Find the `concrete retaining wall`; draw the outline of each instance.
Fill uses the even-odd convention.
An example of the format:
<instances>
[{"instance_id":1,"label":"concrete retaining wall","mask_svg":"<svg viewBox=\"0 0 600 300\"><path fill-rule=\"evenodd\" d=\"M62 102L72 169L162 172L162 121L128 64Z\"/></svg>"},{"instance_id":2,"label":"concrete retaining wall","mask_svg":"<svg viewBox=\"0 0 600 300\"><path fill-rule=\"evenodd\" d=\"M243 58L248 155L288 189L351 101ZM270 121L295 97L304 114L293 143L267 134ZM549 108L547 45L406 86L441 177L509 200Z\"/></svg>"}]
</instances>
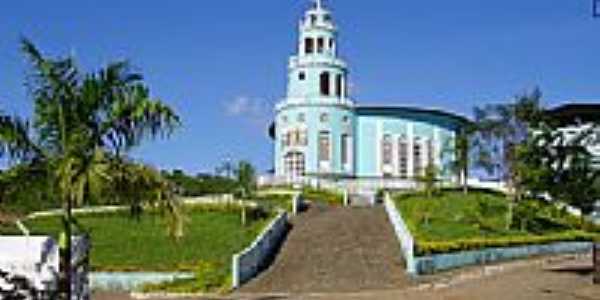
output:
<instances>
[{"instance_id":1,"label":"concrete retaining wall","mask_svg":"<svg viewBox=\"0 0 600 300\"><path fill-rule=\"evenodd\" d=\"M240 253L233 256L232 263L232 285L235 290L254 277L267 267L276 253L288 230L288 217L287 212L282 212L277 216L249 247Z\"/></svg>"},{"instance_id":2,"label":"concrete retaining wall","mask_svg":"<svg viewBox=\"0 0 600 300\"><path fill-rule=\"evenodd\" d=\"M384 203L385 209L387 213L389 219L394 228L396 236L401 245L402 255L405 261L406 265L406 270L408 274L415 275L417 274L415 263L414 252L414 239L403 219L401 213L397 209L395 203L391 199L389 193L386 193Z\"/></svg>"},{"instance_id":3,"label":"concrete retaining wall","mask_svg":"<svg viewBox=\"0 0 600 300\"><path fill-rule=\"evenodd\" d=\"M592 250L593 244L590 242L559 242L545 245L533 245L517 247L503 248L491 248L479 250L445 254L440 254L429 256L415 258L416 272L420 275L433 274L437 272L471 265L482 265L492 263L525 258L541 255L549 255L571 253L586 253Z\"/></svg>"},{"instance_id":4,"label":"concrete retaining wall","mask_svg":"<svg viewBox=\"0 0 600 300\"><path fill-rule=\"evenodd\" d=\"M157 284L172 281L179 279L189 279L194 277L194 273L171 273L149 272L93 272L90 276L90 284L92 290L107 291L134 291L147 284Z\"/></svg>"},{"instance_id":5,"label":"concrete retaining wall","mask_svg":"<svg viewBox=\"0 0 600 300\"><path fill-rule=\"evenodd\" d=\"M293 196L292 203L292 212L294 216L298 215L303 210L305 205L304 200L302 193L297 193Z\"/></svg>"}]
</instances>

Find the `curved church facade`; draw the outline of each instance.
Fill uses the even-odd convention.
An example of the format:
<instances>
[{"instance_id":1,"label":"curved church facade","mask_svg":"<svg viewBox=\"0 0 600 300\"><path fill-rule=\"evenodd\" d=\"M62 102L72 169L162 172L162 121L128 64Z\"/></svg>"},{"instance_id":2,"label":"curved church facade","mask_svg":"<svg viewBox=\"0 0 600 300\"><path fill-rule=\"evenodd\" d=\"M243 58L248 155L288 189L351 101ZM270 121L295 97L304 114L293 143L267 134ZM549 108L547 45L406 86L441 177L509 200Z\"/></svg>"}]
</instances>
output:
<instances>
[{"instance_id":1,"label":"curved church facade","mask_svg":"<svg viewBox=\"0 0 600 300\"><path fill-rule=\"evenodd\" d=\"M275 145L274 157L275 177L278 182L290 183L329 179L342 180L376 180L396 183L396 185L409 186L414 183L414 179L422 175L428 165L435 165L439 171L440 178L450 181L455 177L449 167L454 158L453 146L456 133L468 120L462 117L442 111L408 107L378 107L358 105L349 94L348 83L348 64L338 56L338 32L330 12L318 1L305 14L300 22L297 54L289 59L287 95L275 108L276 116L273 134Z\"/></svg>"}]
</instances>

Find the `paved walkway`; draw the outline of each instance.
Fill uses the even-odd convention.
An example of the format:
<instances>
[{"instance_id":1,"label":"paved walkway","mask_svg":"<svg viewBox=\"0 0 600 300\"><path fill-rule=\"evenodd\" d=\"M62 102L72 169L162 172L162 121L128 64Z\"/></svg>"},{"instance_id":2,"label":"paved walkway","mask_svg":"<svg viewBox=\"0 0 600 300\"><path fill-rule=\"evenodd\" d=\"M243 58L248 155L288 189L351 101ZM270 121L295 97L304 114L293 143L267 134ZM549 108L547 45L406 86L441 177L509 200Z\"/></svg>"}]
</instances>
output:
<instances>
[{"instance_id":1,"label":"paved walkway","mask_svg":"<svg viewBox=\"0 0 600 300\"><path fill-rule=\"evenodd\" d=\"M372 290L396 289L408 286L410 283L404 274L404 267L400 259L400 247L394 235L393 229L388 221L384 208L336 208L316 207L310 209L293 220L292 229L272 267L256 279L242 287L240 293L299 293L354 292Z\"/></svg>"},{"instance_id":2,"label":"paved walkway","mask_svg":"<svg viewBox=\"0 0 600 300\"><path fill-rule=\"evenodd\" d=\"M286 295L237 295L221 298L189 298L195 300L218 299L245 300L364 300L480 300L529 300L533 299L550 300L600 300L600 285L592 286L591 265L591 258L587 257L580 261L575 262L575 265L587 265L587 271L581 271L581 268L557 268L555 263L545 264L528 264L515 268L511 268L484 278L474 278L455 285L447 286L439 283L438 288L420 289L414 286L395 290L366 291L359 293L298 294ZM93 295L93 300L132 300L129 296L121 294L101 294Z\"/></svg>"}]
</instances>

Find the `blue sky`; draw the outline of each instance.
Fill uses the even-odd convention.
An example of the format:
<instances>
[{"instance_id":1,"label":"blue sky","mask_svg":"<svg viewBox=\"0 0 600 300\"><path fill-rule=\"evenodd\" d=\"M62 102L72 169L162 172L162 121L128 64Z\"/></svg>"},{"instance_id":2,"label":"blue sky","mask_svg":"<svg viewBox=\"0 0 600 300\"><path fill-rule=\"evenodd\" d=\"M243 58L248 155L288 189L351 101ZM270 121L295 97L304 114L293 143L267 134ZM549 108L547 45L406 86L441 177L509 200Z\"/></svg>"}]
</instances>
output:
<instances>
[{"instance_id":1,"label":"blue sky","mask_svg":"<svg viewBox=\"0 0 600 300\"><path fill-rule=\"evenodd\" d=\"M23 0L3 2L0 12L0 106L11 113L29 114L31 109L23 84L26 65L18 50L18 40L21 35L29 37L49 55L74 53L84 68L92 69L112 60L129 59L145 76L154 94L178 109L185 126L169 140L149 143L135 152L136 157L162 168L181 168L189 172L210 171L225 158L252 160L262 171L271 167L272 145L266 133L273 104L284 96L287 58L295 50L297 22L310 0L130 1L114 0L44 1ZM600 19L591 19L591 0L514 0L492 1L470 0L438 1L378 0L358 1L324 0L332 9L341 31L340 52L350 65L353 97L362 104L409 105L440 108L469 116L474 105L505 100L527 89L538 86L543 90L547 105L555 105L566 101L595 102L600 101Z\"/></svg>"}]
</instances>

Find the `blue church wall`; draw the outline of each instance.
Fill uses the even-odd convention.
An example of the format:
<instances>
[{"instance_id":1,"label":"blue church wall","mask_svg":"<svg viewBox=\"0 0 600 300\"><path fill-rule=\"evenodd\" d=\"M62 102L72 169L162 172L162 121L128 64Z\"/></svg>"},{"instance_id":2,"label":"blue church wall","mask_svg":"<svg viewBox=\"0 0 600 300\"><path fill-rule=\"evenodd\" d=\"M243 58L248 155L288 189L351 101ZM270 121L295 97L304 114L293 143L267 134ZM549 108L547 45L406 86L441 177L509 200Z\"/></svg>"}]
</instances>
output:
<instances>
[{"instance_id":1,"label":"blue church wall","mask_svg":"<svg viewBox=\"0 0 600 300\"><path fill-rule=\"evenodd\" d=\"M324 97L320 95L320 74L324 72L329 72L331 76L331 91L333 95L335 91L334 87L335 77L339 75L345 76L345 71L339 67L331 65L330 66L314 67L309 70L303 69L295 69L289 71L288 97L291 98L302 98L306 97L308 102L316 103ZM301 81L300 76L301 71L304 73L305 79ZM330 98L334 98L334 96L330 97Z\"/></svg>"},{"instance_id":2,"label":"blue church wall","mask_svg":"<svg viewBox=\"0 0 600 300\"><path fill-rule=\"evenodd\" d=\"M357 117L356 124L356 128L357 135L355 141L355 153L358 158L355 163L357 176L370 177L374 177L379 176L377 169L377 125L379 118L375 117Z\"/></svg>"},{"instance_id":3,"label":"blue church wall","mask_svg":"<svg viewBox=\"0 0 600 300\"><path fill-rule=\"evenodd\" d=\"M356 177L382 177L379 167L380 145L383 134L389 134L393 136L394 143L400 135L407 137L411 136L434 140L438 141L438 149L436 150L439 163L438 167L442 173L442 177L448 177L452 175L449 166L454 157L453 148L455 132L458 125L456 121L448 120L432 114L421 115L417 115L409 113L401 113L391 107L390 111L397 111L393 114L389 113L362 115L358 113L356 125L356 152L357 158ZM412 126L412 135L409 131Z\"/></svg>"},{"instance_id":4,"label":"blue church wall","mask_svg":"<svg viewBox=\"0 0 600 300\"><path fill-rule=\"evenodd\" d=\"M310 174L324 172L319 169L318 156L318 141L319 133L323 131L329 132L331 145L330 153L331 161L330 168L326 173L331 173L351 175L352 171L342 169L341 154L341 138L344 133L353 136L353 122L354 116L352 110L348 108L340 106L326 106L298 105L288 107L280 112L277 117L277 128L278 142L280 139L281 135L289 130L298 129L306 130L307 134L308 142L306 146L298 147L283 147L280 141L276 146L276 166L283 167L281 160L287 152L298 151L304 153L306 165L305 173ZM322 122L321 118L324 113L327 117L327 122ZM302 113L305 117L304 121L299 121L298 117ZM283 121L284 116L287 117L288 122ZM344 117L348 117L347 122L344 122Z\"/></svg>"}]
</instances>

